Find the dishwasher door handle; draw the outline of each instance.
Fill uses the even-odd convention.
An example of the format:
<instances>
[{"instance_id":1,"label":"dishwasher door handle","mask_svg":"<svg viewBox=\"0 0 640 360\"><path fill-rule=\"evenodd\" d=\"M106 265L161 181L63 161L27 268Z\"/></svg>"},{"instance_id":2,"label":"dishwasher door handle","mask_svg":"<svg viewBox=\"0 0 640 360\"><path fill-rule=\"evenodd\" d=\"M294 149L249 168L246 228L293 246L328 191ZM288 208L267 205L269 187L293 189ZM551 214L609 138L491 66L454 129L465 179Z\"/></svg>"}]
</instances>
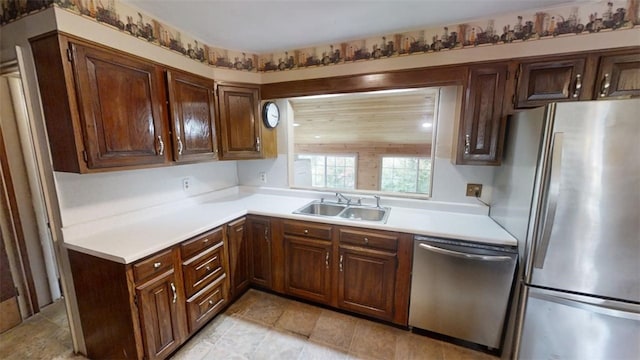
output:
<instances>
[{"instance_id":1,"label":"dishwasher door handle","mask_svg":"<svg viewBox=\"0 0 640 360\"><path fill-rule=\"evenodd\" d=\"M482 255L472 254L461 252L445 249L435 246L424 243L420 243L419 246L421 248L433 252L450 256L472 260L491 261L512 261L512 256L492 255Z\"/></svg>"}]
</instances>

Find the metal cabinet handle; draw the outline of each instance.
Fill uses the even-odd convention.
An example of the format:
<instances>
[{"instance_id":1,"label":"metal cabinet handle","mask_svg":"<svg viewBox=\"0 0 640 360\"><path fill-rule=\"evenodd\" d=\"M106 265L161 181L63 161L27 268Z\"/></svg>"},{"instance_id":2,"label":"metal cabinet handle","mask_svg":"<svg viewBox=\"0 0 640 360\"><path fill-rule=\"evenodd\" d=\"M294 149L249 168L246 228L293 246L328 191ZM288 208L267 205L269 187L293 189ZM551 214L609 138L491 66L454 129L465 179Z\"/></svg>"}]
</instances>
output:
<instances>
[{"instance_id":1,"label":"metal cabinet handle","mask_svg":"<svg viewBox=\"0 0 640 360\"><path fill-rule=\"evenodd\" d=\"M260 138L258 137L256 137L256 149L258 152L261 151L261 147Z\"/></svg>"},{"instance_id":2,"label":"metal cabinet handle","mask_svg":"<svg viewBox=\"0 0 640 360\"><path fill-rule=\"evenodd\" d=\"M325 263L327 270L329 267L329 255L330 257L328 250L326 253L325 259Z\"/></svg>"},{"instance_id":3,"label":"metal cabinet handle","mask_svg":"<svg viewBox=\"0 0 640 360\"><path fill-rule=\"evenodd\" d=\"M158 141L158 152L161 157L164 153L165 146L163 141L160 135L157 137Z\"/></svg>"},{"instance_id":4,"label":"metal cabinet handle","mask_svg":"<svg viewBox=\"0 0 640 360\"><path fill-rule=\"evenodd\" d=\"M508 256L478 255L461 252L445 249L435 246L424 243L420 243L419 247L423 249L445 255L472 260L493 261L508 261L512 260L512 257Z\"/></svg>"},{"instance_id":5,"label":"metal cabinet handle","mask_svg":"<svg viewBox=\"0 0 640 360\"><path fill-rule=\"evenodd\" d=\"M182 155L183 151L183 144L180 137L177 137L178 154L181 155Z\"/></svg>"},{"instance_id":6,"label":"metal cabinet handle","mask_svg":"<svg viewBox=\"0 0 640 360\"><path fill-rule=\"evenodd\" d=\"M211 267L207 265L205 268L206 272L207 272L211 271Z\"/></svg>"},{"instance_id":7,"label":"metal cabinet handle","mask_svg":"<svg viewBox=\"0 0 640 360\"><path fill-rule=\"evenodd\" d=\"M209 300L208 303L210 306L214 304L215 303L211 300Z\"/></svg>"},{"instance_id":8,"label":"metal cabinet handle","mask_svg":"<svg viewBox=\"0 0 640 360\"><path fill-rule=\"evenodd\" d=\"M268 228L265 228L264 233L264 239L265 239L268 244L270 240L268 234Z\"/></svg>"},{"instance_id":9,"label":"metal cabinet handle","mask_svg":"<svg viewBox=\"0 0 640 360\"><path fill-rule=\"evenodd\" d=\"M339 260L339 271L342 272L343 272L343 256L341 253Z\"/></svg>"},{"instance_id":10,"label":"metal cabinet handle","mask_svg":"<svg viewBox=\"0 0 640 360\"><path fill-rule=\"evenodd\" d=\"M308 229L304 229L303 233L304 231L304 234L308 234L309 232L309 230Z\"/></svg>"},{"instance_id":11,"label":"metal cabinet handle","mask_svg":"<svg viewBox=\"0 0 640 360\"><path fill-rule=\"evenodd\" d=\"M366 236L364 239L364 243L367 244L369 243L369 240Z\"/></svg>"},{"instance_id":12,"label":"metal cabinet handle","mask_svg":"<svg viewBox=\"0 0 640 360\"><path fill-rule=\"evenodd\" d=\"M582 86L582 83L581 74L577 74L576 77L576 79L574 91L572 97L574 98L578 98L580 94Z\"/></svg>"},{"instance_id":13,"label":"metal cabinet handle","mask_svg":"<svg viewBox=\"0 0 640 360\"><path fill-rule=\"evenodd\" d=\"M205 244L210 240L207 238L205 238L203 241L204 245Z\"/></svg>"},{"instance_id":14,"label":"metal cabinet handle","mask_svg":"<svg viewBox=\"0 0 640 360\"><path fill-rule=\"evenodd\" d=\"M161 262L156 262L153 264L153 268L156 269L160 268L162 264Z\"/></svg>"},{"instance_id":15,"label":"metal cabinet handle","mask_svg":"<svg viewBox=\"0 0 640 360\"><path fill-rule=\"evenodd\" d=\"M610 74L606 73L602 81L600 91L600 97L604 97L608 95L608 93L610 85L610 80L609 75Z\"/></svg>"},{"instance_id":16,"label":"metal cabinet handle","mask_svg":"<svg viewBox=\"0 0 640 360\"><path fill-rule=\"evenodd\" d=\"M176 288L173 282L169 284L172 290L173 294L173 298L172 302L175 304L177 301L177 295Z\"/></svg>"},{"instance_id":17,"label":"metal cabinet handle","mask_svg":"<svg viewBox=\"0 0 640 360\"><path fill-rule=\"evenodd\" d=\"M548 195L546 203L545 219L542 228L541 235L534 258L534 267L542 269L548 248L557 206L560 189L560 180L561 164L563 140L563 133L555 133L554 135L551 159L551 168L549 176Z\"/></svg>"},{"instance_id":18,"label":"metal cabinet handle","mask_svg":"<svg viewBox=\"0 0 640 360\"><path fill-rule=\"evenodd\" d=\"M470 145L471 147L470 140L470 135L466 134L468 135L465 135L465 144L464 153L466 154L470 154Z\"/></svg>"}]
</instances>

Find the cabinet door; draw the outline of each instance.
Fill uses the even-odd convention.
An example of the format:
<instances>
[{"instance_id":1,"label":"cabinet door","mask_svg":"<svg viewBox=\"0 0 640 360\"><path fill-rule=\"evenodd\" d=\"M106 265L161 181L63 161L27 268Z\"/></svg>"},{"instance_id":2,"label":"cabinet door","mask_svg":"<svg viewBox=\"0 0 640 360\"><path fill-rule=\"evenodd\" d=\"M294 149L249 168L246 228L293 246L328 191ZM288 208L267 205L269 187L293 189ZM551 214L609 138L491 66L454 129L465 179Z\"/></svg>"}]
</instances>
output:
<instances>
[{"instance_id":1,"label":"cabinet door","mask_svg":"<svg viewBox=\"0 0 640 360\"><path fill-rule=\"evenodd\" d=\"M640 52L636 51L632 53L616 55L604 56L601 59L598 74L595 92L595 99L602 99L640 97Z\"/></svg>"},{"instance_id":2,"label":"cabinet door","mask_svg":"<svg viewBox=\"0 0 640 360\"><path fill-rule=\"evenodd\" d=\"M387 320L392 320L394 315L394 294L396 275L396 265L397 261L396 254L362 248L341 246L339 254L338 306L343 309L349 310Z\"/></svg>"},{"instance_id":3,"label":"cabinet door","mask_svg":"<svg viewBox=\"0 0 640 360\"><path fill-rule=\"evenodd\" d=\"M176 275L172 269L163 275L136 288L142 333L145 346L145 355L147 359L157 359L164 358L179 346L186 337L186 329L184 307L184 298L179 285L176 281Z\"/></svg>"},{"instance_id":4,"label":"cabinet door","mask_svg":"<svg viewBox=\"0 0 640 360\"><path fill-rule=\"evenodd\" d=\"M458 142L456 164L484 165L500 165L501 151L505 120L502 114L502 108L508 64L494 64L471 67L465 96L462 120L458 136Z\"/></svg>"},{"instance_id":5,"label":"cabinet door","mask_svg":"<svg viewBox=\"0 0 640 360\"><path fill-rule=\"evenodd\" d=\"M261 124L259 118L259 87L219 85L218 88L220 142L221 142L222 159L253 159L261 157Z\"/></svg>"},{"instance_id":6,"label":"cabinet door","mask_svg":"<svg viewBox=\"0 0 640 360\"><path fill-rule=\"evenodd\" d=\"M285 289L288 294L315 301L322 303L329 303L331 298L331 284L330 280L331 252L332 247L331 242L286 236L284 238L285 255Z\"/></svg>"},{"instance_id":7,"label":"cabinet door","mask_svg":"<svg viewBox=\"0 0 640 360\"><path fill-rule=\"evenodd\" d=\"M271 288L271 233L270 222L268 218L256 217L248 217L248 227L249 255L249 268L250 278L252 283L267 288Z\"/></svg>"},{"instance_id":8,"label":"cabinet door","mask_svg":"<svg viewBox=\"0 0 640 360\"><path fill-rule=\"evenodd\" d=\"M227 225L227 236L229 247L230 287L231 297L236 298L244 292L250 286L249 269L248 246L245 229L246 219L242 218Z\"/></svg>"},{"instance_id":9,"label":"cabinet door","mask_svg":"<svg viewBox=\"0 0 640 360\"><path fill-rule=\"evenodd\" d=\"M214 115L214 81L177 71L167 71L167 76L169 99L172 117L173 131L172 135L174 160L180 161L214 160L217 156L217 150Z\"/></svg>"},{"instance_id":10,"label":"cabinet door","mask_svg":"<svg viewBox=\"0 0 640 360\"><path fill-rule=\"evenodd\" d=\"M163 110L165 96L162 81L162 70L153 64L127 57L105 50L75 44L71 44L79 110L84 140L87 168L96 169L165 163L170 158L165 137L166 116Z\"/></svg>"},{"instance_id":11,"label":"cabinet door","mask_svg":"<svg viewBox=\"0 0 640 360\"><path fill-rule=\"evenodd\" d=\"M554 60L531 62L525 62L520 65L517 87L516 101L515 108L521 108L543 106L551 102L579 100L580 98L584 76L586 57L567 58Z\"/></svg>"}]
</instances>

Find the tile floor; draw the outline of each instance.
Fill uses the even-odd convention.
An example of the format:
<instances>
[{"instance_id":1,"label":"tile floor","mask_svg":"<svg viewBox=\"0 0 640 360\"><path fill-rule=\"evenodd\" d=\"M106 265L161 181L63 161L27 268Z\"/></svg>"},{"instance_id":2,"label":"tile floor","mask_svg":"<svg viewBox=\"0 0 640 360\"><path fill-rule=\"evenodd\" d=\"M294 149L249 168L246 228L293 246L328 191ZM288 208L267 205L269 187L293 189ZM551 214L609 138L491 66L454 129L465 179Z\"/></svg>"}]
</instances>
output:
<instances>
[{"instance_id":1,"label":"tile floor","mask_svg":"<svg viewBox=\"0 0 640 360\"><path fill-rule=\"evenodd\" d=\"M317 359L321 360L340 359L435 359L444 360L463 359L496 360L493 356L419 335L389 326L317 307L256 290L249 291L202 329L171 358L176 360L227 359ZM70 337L63 303L59 302L45 308L38 314L17 327L0 335L0 359L70 359L79 360L85 357L72 355Z\"/></svg>"}]
</instances>

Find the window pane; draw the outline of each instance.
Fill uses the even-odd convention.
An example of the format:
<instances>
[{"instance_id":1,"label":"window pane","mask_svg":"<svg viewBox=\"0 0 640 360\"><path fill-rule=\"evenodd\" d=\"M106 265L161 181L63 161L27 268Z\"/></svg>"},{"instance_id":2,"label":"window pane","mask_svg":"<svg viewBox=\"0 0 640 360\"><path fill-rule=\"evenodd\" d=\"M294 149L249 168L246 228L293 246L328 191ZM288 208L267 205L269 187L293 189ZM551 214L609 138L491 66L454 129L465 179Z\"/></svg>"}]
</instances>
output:
<instances>
[{"instance_id":1,"label":"window pane","mask_svg":"<svg viewBox=\"0 0 640 360\"><path fill-rule=\"evenodd\" d=\"M428 193L431 167L430 158L414 157L382 157L381 182L381 190L391 192L420 193Z\"/></svg>"},{"instance_id":2,"label":"window pane","mask_svg":"<svg viewBox=\"0 0 640 360\"><path fill-rule=\"evenodd\" d=\"M305 154L297 156L300 159L310 159L311 163L312 181L312 187L353 190L351 189L355 189L355 176L356 172L355 165L356 163L354 155L348 156L338 156L319 154Z\"/></svg>"}]
</instances>

